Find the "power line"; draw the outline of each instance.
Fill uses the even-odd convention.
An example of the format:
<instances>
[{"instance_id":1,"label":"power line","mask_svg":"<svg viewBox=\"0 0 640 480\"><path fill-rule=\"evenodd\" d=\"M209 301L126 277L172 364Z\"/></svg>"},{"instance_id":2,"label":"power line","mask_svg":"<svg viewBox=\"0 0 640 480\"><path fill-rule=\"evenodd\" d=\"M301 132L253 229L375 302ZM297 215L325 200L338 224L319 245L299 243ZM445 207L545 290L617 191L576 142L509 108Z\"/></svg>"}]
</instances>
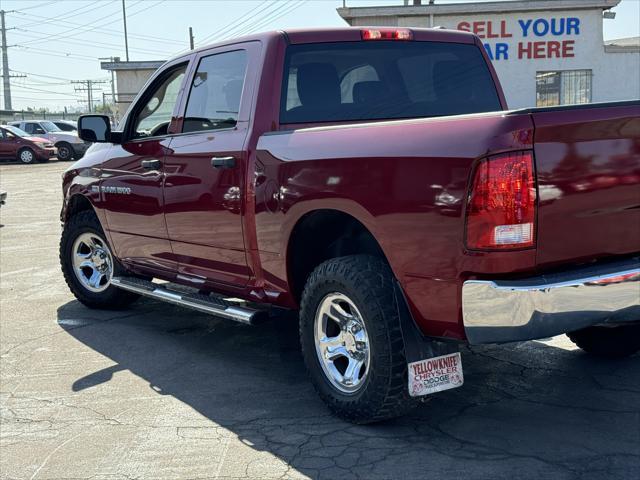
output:
<instances>
[{"instance_id":1,"label":"power line","mask_svg":"<svg viewBox=\"0 0 640 480\"><path fill-rule=\"evenodd\" d=\"M54 91L30 87L18 84L13 84L14 87L20 89L24 89L37 92L44 93L61 95L75 97L73 98L78 98L78 96L74 94Z\"/></svg>"},{"instance_id":2,"label":"power line","mask_svg":"<svg viewBox=\"0 0 640 480\"><path fill-rule=\"evenodd\" d=\"M48 1L50 2L45 2L34 6L23 8L21 8L17 11L21 12L27 10L38 8L39 8L56 3L58 2L54 1Z\"/></svg>"},{"instance_id":3,"label":"power line","mask_svg":"<svg viewBox=\"0 0 640 480\"><path fill-rule=\"evenodd\" d=\"M109 43L93 41L80 41L58 39L57 42L66 43L72 45L90 46L103 47L120 47L120 45ZM143 53L165 55L166 52L158 50L147 49L143 48L132 48L131 50L137 51ZM47 39L47 37L41 36L35 36L31 34L24 34L23 32L22 36L29 38L42 39ZM29 32L30 31L17 27L16 29L19 31ZM25 42L20 45L29 45L31 42Z\"/></svg>"},{"instance_id":4,"label":"power line","mask_svg":"<svg viewBox=\"0 0 640 480\"><path fill-rule=\"evenodd\" d=\"M258 21L244 29L243 30L234 32L234 36L239 36L249 34L261 29L266 26L287 15L291 13L295 10L303 5L305 2L304 0L297 4L288 2L282 5L278 10L274 10L270 15ZM285 9L282 11L285 6L290 8Z\"/></svg>"},{"instance_id":5,"label":"power line","mask_svg":"<svg viewBox=\"0 0 640 480\"><path fill-rule=\"evenodd\" d=\"M78 60L95 62L97 58L88 56L68 53L59 54L51 52L50 50L38 49L37 48L20 45L13 45L23 51L23 53L52 56L60 58L65 58Z\"/></svg>"},{"instance_id":6,"label":"power line","mask_svg":"<svg viewBox=\"0 0 640 480\"><path fill-rule=\"evenodd\" d=\"M31 73L32 72L17 71L12 69L9 71L16 73L25 75L30 76L46 78L57 80L63 80L69 82L73 81L72 80L72 79L54 76L41 74Z\"/></svg>"},{"instance_id":7,"label":"power line","mask_svg":"<svg viewBox=\"0 0 640 480\"><path fill-rule=\"evenodd\" d=\"M272 0L270 4L268 0L260 3L256 9L252 9L247 12L234 20L214 33L205 37L198 43L201 45L211 41L223 35L227 32L234 29L268 9L275 5L275 0ZM268 3L265 7L261 8L260 7ZM248 16L250 16L244 20L242 19ZM254 14L249 15L252 12Z\"/></svg>"},{"instance_id":8,"label":"power line","mask_svg":"<svg viewBox=\"0 0 640 480\"><path fill-rule=\"evenodd\" d=\"M112 24L120 21L120 18L114 20L97 25L80 32L79 33L75 27L56 34L51 36L46 40L36 40L28 42L23 42L26 44L41 43L59 39L62 38L69 38L77 36L83 33L87 33L101 28L106 25ZM147 10L146 6L145 8L129 15L130 17ZM143 2L143 0L139 0L132 5L135 6ZM107 16L108 17L112 17L118 13L114 13ZM67 36L66 34L72 32L77 32ZM159 3L165 0L161 0ZM152 5L155 6L156 4Z\"/></svg>"},{"instance_id":9,"label":"power line","mask_svg":"<svg viewBox=\"0 0 640 480\"><path fill-rule=\"evenodd\" d=\"M143 34L137 34L129 33L129 37L138 39L170 44L183 44L183 40L178 40L159 37ZM40 25L50 23L52 21L51 17L39 16L40 15L28 14L31 17L39 18L45 20L42 22L36 22L25 24L17 24L18 29L34 25ZM99 34L122 38L122 31L113 29L107 29L103 28ZM65 21L66 24L74 26L82 32L93 29L93 27L89 27L85 24ZM48 36L48 40L53 33L39 32L31 31L34 33L41 33ZM53 25L56 27L60 27L62 25ZM58 34L64 33L63 31Z\"/></svg>"},{"instance_id":10,"label":"power line","mask_svg":"<svg viewBox=\"0 0 640 480\"><path fill-rule=\"evenodd\" d=\"M89 80L80 80L70 82L73 84L78 84L83 86L81 87L75 87L74 90L77 91L87 91L87 96L88 112L91 113L93 109L93 90L96 89L95 85L104 84L109 82L102 80ZM97 89L100 90L99 86Z\"/></svg>"},{"instance_id":11,"label":"power line","mask_svg":"<svg viewBox=\"0 0 640 480\"><path fill-rule=\"evenodd\" d=\"M60 21L80 15L87 13L88 12L84 11L90 9L94 4L102 3L102 5L91 10L94 11L100 9L106 6L110 6L108 2L100 2L100 0L97 0L89 4L63 13L52 17L43 17L36 15L32 13L28 14L29 17L45 19L42 21L30 22L23 24L16 25L20 27L35 25L43 25L51 23L56 21ZM16 13L23 15L27 15L18 10ZM73 14L69 15L67 14L71 12L75 12Z\"/></svg>"}]
</instances>

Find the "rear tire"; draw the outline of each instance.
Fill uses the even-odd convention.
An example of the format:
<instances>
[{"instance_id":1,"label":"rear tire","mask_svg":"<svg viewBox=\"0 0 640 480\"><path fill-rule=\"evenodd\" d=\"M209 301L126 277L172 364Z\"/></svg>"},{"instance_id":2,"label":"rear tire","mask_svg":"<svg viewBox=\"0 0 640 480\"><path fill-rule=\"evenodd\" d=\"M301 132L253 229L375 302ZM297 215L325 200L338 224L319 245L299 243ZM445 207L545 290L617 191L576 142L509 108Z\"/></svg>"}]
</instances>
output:
<instances>
[{"instance_id":1,"label":"rear tire","mask_svg":"<svg viewBox=\"0 0 640 480\"><path fill-rule=\"evenodd\" d=\"M574 344L586 352L597 356L613 358L621 358L630 356L640 351L640 324L635 324L631 325L623 325L611 327L603 326L594 326L566 334Z\"/></svg>"},{"instance_id":2,"label":"rear tire","mask_svg":"<svg viewBox=\"0 0 640 480\"><path fill-rule=\"evenodd\" d=\"M87 307L105 309L122 309L138 299L139 295L118 288L110 284L111 277L125 274L125 272L111 252L100 224L94 212L89 210L80 212L68 219L65 223L60 243L60 262L65 281L76 298Z\"/></svg>"},{"instance_id":3,"label":"rear tire","mask_svg":"<svg viewBox=\"0 0 640 480\"><path fill-rule=\"evenodd\" d=\"M37 158L35 152L31 148L25 147L18 151L17 157L20 162L24 164L33 164L37 162Z\"/></svg>"},{"instance_id":4,"label":"rear tire","mask_svg":"<svg viewBox=\"0 0 640 480\"><path fill-rule=\"evenodd\" d=\"M407 385L407 366L393 285L393 275L387 264L381 259L366 255L354 255L332 259L319 265L308 278L302 297L300 319L300 334L303 357L311 380L318 394L336 416L353 423L362 424L380 421L402 415L418 403L410 398ZM356 376L348 374L353 359L352 355L359 355L365 362ZM327 333L330 320L334 323L333 333ZM330 310L337 304L339 313ZM360 345L367 343L367 348L360 349ZM344 327L335 318L342 319ZM339 350L348 354L336 354ZM336 357L335 363L328 357ZM344 312L348 313L345 320Z\"/></svg>"}]
</instances>

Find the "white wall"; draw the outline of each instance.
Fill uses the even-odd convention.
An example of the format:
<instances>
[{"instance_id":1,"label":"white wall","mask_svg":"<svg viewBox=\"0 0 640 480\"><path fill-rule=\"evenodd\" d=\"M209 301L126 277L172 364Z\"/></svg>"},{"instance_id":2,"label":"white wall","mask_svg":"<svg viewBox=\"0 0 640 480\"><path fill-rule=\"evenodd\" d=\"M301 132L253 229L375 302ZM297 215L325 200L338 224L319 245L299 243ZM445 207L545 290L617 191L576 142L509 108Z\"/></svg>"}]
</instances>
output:
<instances>
[{"instance_id":1,"label":"white wall","mask_svg":"<svg viewBox=\"0 0 640 480\"><path fill-rule=\"evenodd\" d=\"M118 96L118 101L117 105L118 111L118 118L122 118L129 106L131 102L142 88L151 75L155 72L155 69L141 69L139 70L116 70L116 80Z\"/></svg>"}]
</instances>

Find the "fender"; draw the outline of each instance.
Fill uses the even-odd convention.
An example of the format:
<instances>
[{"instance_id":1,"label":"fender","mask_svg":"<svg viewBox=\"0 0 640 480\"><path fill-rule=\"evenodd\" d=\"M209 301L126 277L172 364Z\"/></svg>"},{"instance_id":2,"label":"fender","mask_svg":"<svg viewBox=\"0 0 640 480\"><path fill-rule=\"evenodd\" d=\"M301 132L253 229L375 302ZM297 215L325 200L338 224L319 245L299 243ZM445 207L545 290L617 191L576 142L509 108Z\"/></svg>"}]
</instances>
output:
<instances>
[{"instance_id":1,"label":"fender","mask_svg":"<svg viewBox=\"0 0 640 480\"><path fill-rule=\"evenodd\" d=\"M104 198L100 191L102 180L102 173L101 164L110 149L111 144L93 144L83 158L71 165L63 174L63 203L60 215L60 220L64 224L73 212L75 204L80 196L88 202L95 212L109 242L111 241L108 224L105 213Z\"/></svg>"}]
</instances>

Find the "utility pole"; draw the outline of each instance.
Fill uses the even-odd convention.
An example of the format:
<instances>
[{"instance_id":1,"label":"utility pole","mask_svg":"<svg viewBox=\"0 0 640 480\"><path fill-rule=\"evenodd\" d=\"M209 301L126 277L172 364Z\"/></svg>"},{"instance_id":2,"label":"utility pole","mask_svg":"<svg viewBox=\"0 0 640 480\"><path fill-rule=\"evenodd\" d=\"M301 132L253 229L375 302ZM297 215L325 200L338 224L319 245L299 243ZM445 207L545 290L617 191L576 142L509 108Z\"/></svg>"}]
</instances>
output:
<instances>
[{"instance_id":1,"label":"utility pole","mask_svg":"<svg viewBox=\"0 0 640 480\"><path fill-rule=\"evenodd\" d=\"M116 102L115 85L115 81L114 70L112 69L110 70L111 76L111 91L112 103L115 104ZM99 60L108 60L113 63L114 62L119 62L121 58L117 57L100 57Z\"/></svg>"},{"instance_id":2,"label":"utility pole","mask_svg":"<svg viewBox=\"0 0 640 480\"><path fill-rule=\"evenodd\" d=\"M70 83L82 85L82 87L74 87L74 91L86 91L87 93L88 113L91 113L93 110L93 90L96 89L100 90L99 86L97 89L95 86L96 85L107 83L107 81L102 80L98 81L94 80L80 80L76 81L73 81Z\"/></svg>"},{"instance_id":3,"label":"utility pole","mask_svg":"<svg viewBox=\"0 0 640 480\"><path fill-rule=\"evenodd\" d=\"M5 10L0 10L1 26L2 48L2 65L3 73L2 71L4 98L4 110L12 110L12 105L10 87L10 78L8 58L5 21Z\"/></svg>"},{"instance_id":4,"label":"utility pole","mask_svg":"<svg viewBox=\"0 0 640 480\"><path fill-rule=\"evenodd\" d=\"M129 59L128 38L127 32L126 13L125 0L122 0L122 6L123 18L124 30L125 48L126 60L128 63Z\"/></svg>"},{"instance_id":5,"label":"utility pole","mask_svg":"<svg viewBox=\"0 0 640 480\"><path fill-rule=\"evenodd\" d=\"M2 74L4 98L4 110L12 110L12 102L10 88L10 78L26 78L25 74L17 75L11 75L8 62L8 47L6 37L6 31L11 29L7 29L5 23L5 13L10 13L13 11L8 11L0 10L0 21L2 45L1 47L2 53Z\"/></svg>"},{"instance_id":6,"label":"utility pole","mask_svg":"<svg viewBox=\"0 0 640 480\"><path fill-rule=\"evenodd\" d=\"M190 49L193 50L194 50L194 40L193 31L192 27L189 27L189 33Z\"/></svg>"}]
</instances>

